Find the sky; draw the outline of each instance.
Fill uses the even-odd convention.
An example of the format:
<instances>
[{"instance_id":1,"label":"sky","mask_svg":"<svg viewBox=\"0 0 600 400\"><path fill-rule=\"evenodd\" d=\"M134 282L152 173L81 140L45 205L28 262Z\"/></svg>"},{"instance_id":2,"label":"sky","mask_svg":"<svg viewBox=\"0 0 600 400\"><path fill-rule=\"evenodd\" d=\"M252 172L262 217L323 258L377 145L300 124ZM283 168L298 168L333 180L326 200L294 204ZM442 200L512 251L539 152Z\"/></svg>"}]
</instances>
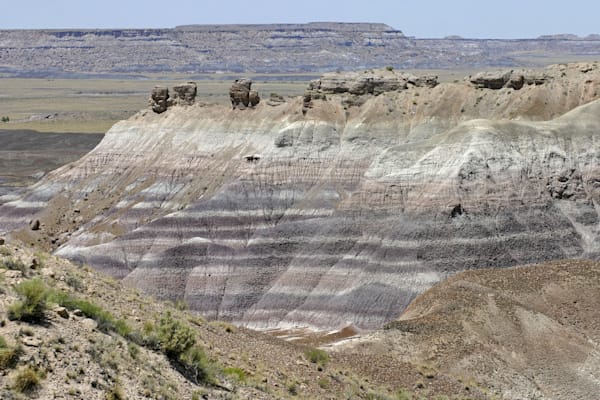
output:
<instances>
[{"instance_id":1,"label":"sky","mask_svg":"<svg viewBox=\"0 0 600 400\"><path fill-rule=\"evenodd\" d=\"M572 33L582 36L594 33L600 34L600 0L493 0L435 0L359 0L120 0L1 0L0 29L85 28L165 28L189 24L206 24L301 23L315 21L356 22L382 22L402 31L407 35L422 38L438 38L450 35L457 35L467 38L533 38L546 34Z\"/></svg>"}]
</instances>

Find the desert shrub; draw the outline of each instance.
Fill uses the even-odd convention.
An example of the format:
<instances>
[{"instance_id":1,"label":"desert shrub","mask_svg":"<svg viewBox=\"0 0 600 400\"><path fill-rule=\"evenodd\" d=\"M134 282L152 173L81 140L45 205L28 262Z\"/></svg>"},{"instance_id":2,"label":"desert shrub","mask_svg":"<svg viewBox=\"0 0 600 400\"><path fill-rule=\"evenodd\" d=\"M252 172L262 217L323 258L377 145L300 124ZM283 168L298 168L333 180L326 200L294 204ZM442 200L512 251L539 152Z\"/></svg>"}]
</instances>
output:
<instances>
[{"instance_id":1,"label":"desert shrub","mask_svg":"<svg viewBox=\"0 0 600 400\"><path fill-rule=\"evenodd\" d=\"M328 354L324 351L320 349L316 349L312 348L314 349L309 349L305 351L305 355L308 360L313 363L321 365L326 365L329 360L329 358Z\"/></svg>"},{"instance_id":2,"label":"desert shrub","mask_svg":"<svg viewBox=\"0 0 600 400\"><path fill-rule=\"evenodd\" d=\"M6 123L10 121L10 117L8 116L2 116L1 119L1 121Z\"/></svg>"},{"instance_id":3,"label":"desert shrub","mask_svg":"<svg viewBox=\"0 0 600 400\"><path fill-rule=\"evenodd\" d=\"M397 394L397 399L400 400L411 400L413 397L411 392L404 389L400 389Z\"/></svg>"},{"instance_id":4,"label":"desert shrub","mask_svg":"<svg viewBox=\"0 0 600 400\"><path fill-rule=\"evenodd\" d=\"M298 395L298 386L296 382L292 382L287 385L287 389L290 394L294 396Z\"/></svg>"},{"instance_id":5,"label":"desert shrub","mask_svg":"<svg viewBox=\"0 0 600 400\"><path fill-rule=\"evenodd\" d=\"M386 70L391 72L392 70L393 72L394 68L393 66L386 66L385 68Z\"/></svg>"},{"instance_id":6,"label":"desert shrub","mask_svg":"<svg viewBox=\"0 0 600 400\"><path fill-rule=\"evenodd\" d=\"M49 292L45 284L38 277L30 280L24 281L15 287L15 290L20 299L20 300L12 304L8 310L8 318L12 320L18 320L30 322L38 322L42 320L47 306L47 300Z\"/></svg>"},{"instance_id":7,"label":"desert shrub","mask_svg":"<svg viewBox=\"0 0 600 400\"><path fill-rule=\"evenodd\" d=\"M29 393L35 390L39 385L41 380L41 376L32 366L27 366L20 369L17 373L14 378L13 385L13 389L21 393Z\"/></svg>"},{"instance_id":8,"label":"desert shrub","mask_svg":"<svg viewBox=\"0 0 600 400\"><path fill-rule=\"evenodd\" d=\"M223 370L223 374L224 374L233 378L238 382L245 382L247 378L245 371L243 369L234 367L229 367L224 369Z\"/></svg>"},{"instance_id":9,"label":"desert shrub","mask_svg":"<svg viewBox=\"0 0 600 400\"><path fill-rule=\"evenodd\" d=\"M129 342L127 346L129 354L132 359L137 359L137 358L139 354L140 350L137 344Z\"/></svg>"},{"instance_id":10,"label":"desert shrub","mask_svg":"<svg viewBox=\"0 0 600 400\"><path fill-rule=\"evenodd\" d=\"M169 358L177 360L179 356L183 354L195 344L195 336L192 328L178 320L174 319L171 313L169 311L161 317L158 329L158 337L161 349Z\"/></svg>"},{"instance_id":11,"label":"desert shrub","mask_svg":"<svg viewBox=\"0 0 600 400\"><path fill-rule=\"evenodd\" d=\"M185 376L192 381L197 384L203 383L208 384L214 382L214 377L215 367L207 357L202 348L198 346L193 346L180 356L178 360L185 371Z\"/></svg>"},{"instance_id":12,"label":"desert shrub","mask_svg":"<svg viewBox=\"0 0 600 400\"><path fill-rule=\"evenodd\" d=\"M21 349L19 346L15 347L10 347L6 342L3 336L0 336L0 371L5 369L14 368L17 364L21 353Z\"/></svg>"},{"instance_id":13,"label":"desert shrub","mask_svg":"<svg viewBox=\"0 0 600 400\"><path fill-rule=\"evenodd\" d=\"M126 398L125 394L120 384L119 383L115 383L113 387L106 393L105 399L108 400L125 400Z\"/></svg>"},{"instance_id":14,"label":"desert shrub","mask_svg":"<svg viewBox=\"0 0 600 400\"><path fill-rule=\"evenodd\" d=\"M21 273L25 273L27 272L27 268L25 264L20 260L9 257L0 263L0 267L10 270L17 270L23 272Z\"/></svg>"},{"instance_id":15,"label":"desert shrub","mask_svg":"<svg viewBox=\"0 0 600 400\"><path fill-rule=\"evenodd\" d=\"M74 289L78 291L82 291L86 289L86 287L82 280L76 276L72 274L68 273L66 276L65 283Z\"/></svg>"},{"instance_id":16,"label":"desert shrub","mask_svg":"<svg viewBox=\"0 0 600 400\"><path fill-rule=\"evenodd\" d=\"M330 382L328 378L326 377L320 377L317 382L320 388L325 389L330 386L329 385Z\"/></svg>"}]
</instances>

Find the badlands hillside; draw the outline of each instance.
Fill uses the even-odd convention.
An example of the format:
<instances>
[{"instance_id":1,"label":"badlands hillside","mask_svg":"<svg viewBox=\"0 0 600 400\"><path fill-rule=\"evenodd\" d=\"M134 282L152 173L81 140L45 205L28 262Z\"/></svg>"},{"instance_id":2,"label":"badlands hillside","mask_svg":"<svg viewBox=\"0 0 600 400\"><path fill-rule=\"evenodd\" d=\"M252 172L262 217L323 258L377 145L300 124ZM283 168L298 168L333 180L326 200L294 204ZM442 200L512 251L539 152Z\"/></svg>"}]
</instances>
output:
<instances>
[{"instance_id":1,"label":"badlands hillside","mask_svg":"<svg viewBox=\"0 0 600 400\"><path fill-rule=\"evenodd\" d=\"M304 97L283 99L275 95L253 108L239 109L201 104L172 106L160 114L148 109L114 126L95 149L81 159L54 171L22 195L1 197L0 230L21 241L102 271L159 299L187 302L192 310L205 316L257 329L370 330L396 319L417 295L458 271L481 268L497 268L568 258L599 258L598 207L600 184L598 132L600 125L600 69L597 63L556 65L540 71L517 70L478 74L453 83L438 84L434 76L413 76L392 70L328 74L310 84Z\"/></svg>"}]
</instances>

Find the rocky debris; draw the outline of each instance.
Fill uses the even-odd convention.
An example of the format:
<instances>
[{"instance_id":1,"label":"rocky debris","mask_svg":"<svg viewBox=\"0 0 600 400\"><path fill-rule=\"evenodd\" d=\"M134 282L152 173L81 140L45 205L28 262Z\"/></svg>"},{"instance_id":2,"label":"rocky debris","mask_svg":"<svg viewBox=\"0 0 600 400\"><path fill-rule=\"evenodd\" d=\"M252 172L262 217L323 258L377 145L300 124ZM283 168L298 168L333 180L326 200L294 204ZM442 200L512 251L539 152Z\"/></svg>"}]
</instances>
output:
<instances>
[{"instance_id":1,"label":"rocky debris","mask_svg":"<svg viewBox=\"0 0 600 400\"><path fill-rule=\"evenodd\" d=\"M547 191L553 198L561 200L564 199L572 199L585 197L585 193L583 185L582 174L576 169L572 168L567 170L566 170L559 174L550 178L547 184Z\"/></svg>"},{"instance_id":2,"label":"rocky debris","mask_svg":"<svg viewBox=\"0 0 600 400\"><path fill-rule=\"evenodd\" d=\"M383 70L367 70L360 72L329 73L324 75L319 79L310 82L304 95L303 114L311 107L311 101L320 99L326 100L328 95L340 95L344 96L344 104L349 107L358 106L362 105L367 100L369 96L378 96L385 93L394 92L398 92L406 90L410 87L427 87L432 88L438 85L438 77L433 75L415 76L407 73L397 72L392 69L387 69Z\"/></svg>"},{"instance_id":3,"label":"rocky debris","mask_svg":"<svg viewBox=\"0 0 600 400\"><path fill-rule=\"evenodd\" d=\"M172 101L173 105L193 105L197 94L197 86L195 82L188 82L188 83L177 85L173 87L174 96Z\"/></svg>"},{"instance_id":4,"label":"rocky debris","mask_svg":"<svg viewBox=\"0 0 600 400\"><path fill-rule=\"evenodd\" d=\"M232 85L229 91L230 98L233 109L239 108L240 109L244 109L248 107L254 107L260 103L260 99L259 95L257 91L251 89L252 85L252 80L243 78L245 79L237 79Z\"/></svg>"},{"instance_id":5,"label":"rocky debris","mask_svg":"<svg viewBox=\"0 0 600 400\"><path fill-rule=\"evenodd\" d=\"M169 105L169 91L167 87L155 86L151 93L151 96L149 100L150 106L152 110L156 113L163 113L168 109Z\"/></svg>"},{"instance_id":6,"label":"rocky debris","mask_svg":"<svg viewBox=\"0 0 600 400\"><path fill-rule=\"evenodd\" d=\"M69 314L68 310L64 307L56 307L54 310L55 313L61 317L65 319L67 319L69 318Z\"/></svg>"},{"instance_id":7,"label":"rocky debris","mask_svg":"<svg viewBox=\"0 0 600 400\"><path fill-rule=\"evenodd\" d=\"M275 107L285 103L285 101L284 97L276 93L272 93L271 92L270 97L267 101L267 105Z\"/></svg>"},{"instance_id":8,"label":"rocky debris","mask_svg":"<svg viewBox=\"0 0 600 400\"><path fill-rule=\"evenodd\" d=\"M519 90L525 85L539 85L543 84L551 78L545 73L538 73L528 70L509 70L507 71L482 72L468 78L469 82L478 88L492 89L496 90L504 88L511 88L515 90Z\"/></svg>"}]
</instances>

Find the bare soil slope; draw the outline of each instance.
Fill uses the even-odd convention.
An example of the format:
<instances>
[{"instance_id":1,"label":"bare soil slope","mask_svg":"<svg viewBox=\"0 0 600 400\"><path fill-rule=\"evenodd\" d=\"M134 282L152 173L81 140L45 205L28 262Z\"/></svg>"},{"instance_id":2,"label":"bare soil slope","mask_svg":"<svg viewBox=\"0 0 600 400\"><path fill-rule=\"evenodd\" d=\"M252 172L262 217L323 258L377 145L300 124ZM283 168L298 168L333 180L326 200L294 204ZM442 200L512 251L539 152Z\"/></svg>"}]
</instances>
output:
<instances>
[{"instance_id":1,"label":"bare soil slope","mask_svg":"<svg viewBox=\"0 0 600 400\"><path fill-rule=\"evenodd\" d=\"M596 399L600 389L600 287L600 263L582 260L570 260L515 268L468 271L460 273L437 285L414 300L398 320L387 325L386 329L372 335L339 347L348 360L363 365L375 375L382 369L379 365L392 365L397 361L415 361L455 376L475 376L475 381L463 380L467 386L490 388L490 393L506 399Z\"/></svg>"}]
</instances>

